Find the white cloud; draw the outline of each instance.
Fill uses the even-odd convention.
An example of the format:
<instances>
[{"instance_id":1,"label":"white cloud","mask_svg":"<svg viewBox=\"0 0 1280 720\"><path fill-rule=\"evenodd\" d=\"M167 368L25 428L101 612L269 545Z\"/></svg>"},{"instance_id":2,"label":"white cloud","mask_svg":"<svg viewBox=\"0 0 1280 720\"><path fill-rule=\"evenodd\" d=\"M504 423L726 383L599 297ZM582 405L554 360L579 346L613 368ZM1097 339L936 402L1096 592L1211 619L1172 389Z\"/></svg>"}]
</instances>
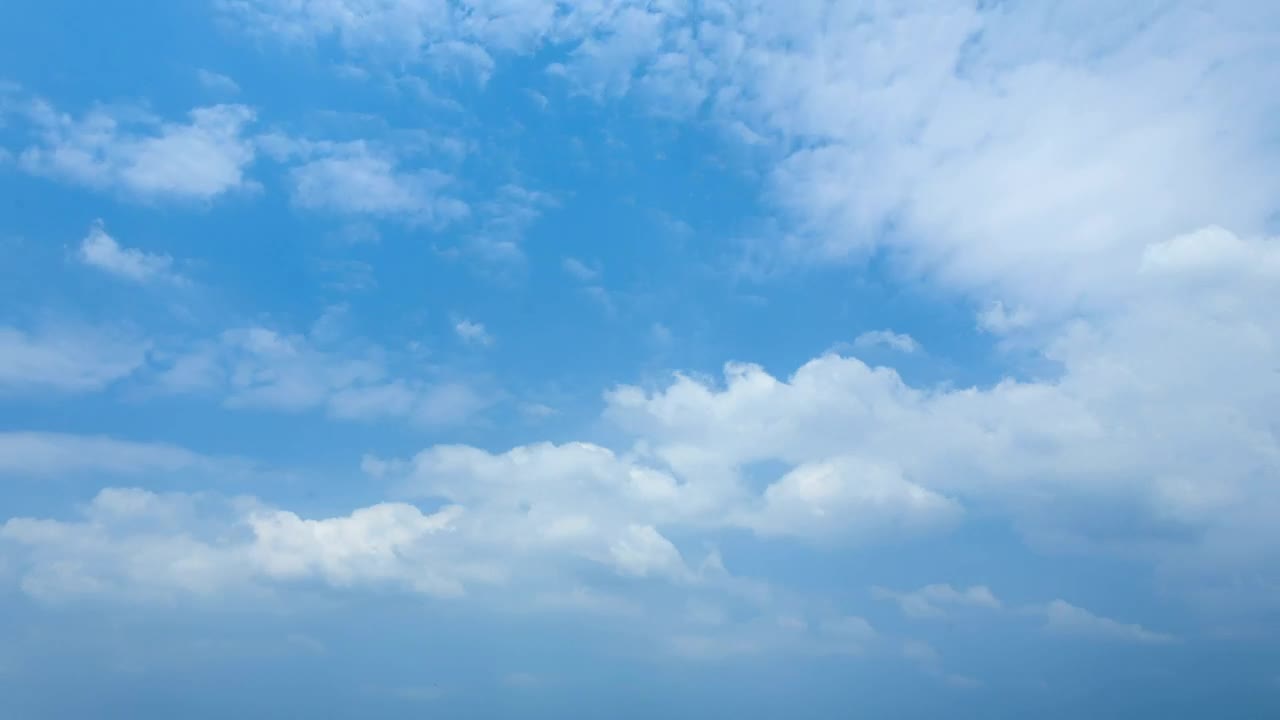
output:
<instances>
[{"instance_id":1,"label":"white cloud","mask_svg":"<svg viewBox=\"0 0 1280 720\"><path fill-rule=\"evenodd\" d=\"M827 461L800 465L766 488L760 508L747 514L746 524L765 534L785 534L817 537L877 533L900 529L919 530L944 525L958 518L962 509L955 501L905 480L898 468L867 463L854 458L834 458Z\"/></svg>"},{"instance_id":2,"label":"white cloud","mask_svg":"<svg viewBox=\"0 0 1280 720\"><path fill-rule=\"evenodd\" d=\"M391 153L378 150L364 142L303 144L301 151L306 159L291 170L293 203L302 208L346 215L366 215L376 217L391 217L438 227L466 217L469 213L468 206L447 192L453 178L442 172L431 169L405 170Z\"/></svg>"},{"instance_id":3,"label":"white cloud","mask_svg":"<svg viewBox=\"0 0 1280 720\"><path fill-rule=\"evenodd\" d=\"M128 280L141 283L156 281L182 284L185 280L172 270L173 260L169 255L148 253L139 249L122 247L113 237L106 232L101 222L96 222L80 244L77 255L80 261L87 265Z\"/></svg>"},{"instance_id":4,"label":"white cloud","mask_svg":"<svg viewBox=\"0 0 1280 720\"><path fill-rule=\"evenodd\" d=\"M487 346L493 344L493 338L488 332L483 324L463 318L457 320L454 325L454 330L457 336L466 343L482 345Z\"/></svg>"},{"instance_id":5,"label":"white cloud","mask_svg":"<svg viewBox=\"0 0 1280 720\"><path fill-rule=\"evenodd\" d=\"M899 607L904 615L914 618L932 618L943 617L954 608L979 608L993 610L999 610L1003 605L987 586L972 586L966 589L957 589L948 584L932 584L910 592L898 592L878 587L873 589L873 594L877 597L894 601Z\"/></svg>"},{"instance_id":6,"label":"white cloud","mask_svg":"<svg viewBox=\"0 0 1280 720\"><path fill-rule=\"evenodd\" d=\"M355 510L350 516L308 521L288 511L265 511L252 513L246 520L254 535L254 542L247 550L248 557L259 572L273 579L293 580L317 577L332 585L343 587L363 583L404 582L417 591L435 595L457 595L463 592L461 580L438 566L426 552L430 536L449 531L461 513L461 508L446 508L426 516L417 507L395 503L385 503Z\"/></svg>"},{"instance_id":7,"label":"white cloud","mask_svg":"<svg viewBox=\"0 0 1280 720\"><path fill-rule=\"evenodd\" d=\"M257 585L314 579L333 586L397 584L418 592L444 596L460 594L463 581L484 579L484 571L470 568L464 559L446 568L432 554L431 537L448 532L458 516L457 508L446 508L430 515L405 504L383 503L355 510L350 515L311 521L247 498L226 501L204 496L175 494L161 495L138 489L104 489L81 512L81 519L64 521L13 518L0 525L0 539L28 549L20 586L31 596L50 599L89 594L126 596L138 599L211 596L232 591L246 591Z\"/></svg>"},{"instance_id":8,"label":"white cloud","mask_svg":"<svg viewBox=\"0 0 1280 720\"><path fill-rule=\"evenodd\" d=\"M881 346L904 353L914 353L920 349L919 343L909 335L887 330L867 331L859 335L854 341L853 346L858 349L863 349Z\"/></svg>"},{"instance_id":9,"label":"white cloud","mask_svg":"<svg viewBox=\"0 0 1280 720\"><path fill-rule=\"evenodd\" d=\"M1107 312L1063 326L1044 343L1043 358L1061 370L1041 380L1004 380L985 388L910 387L892 370L833 355L813 359L787 378L776 378L754 365L730 364L723 384L681 376L659 391L622 386L607 394L607 415L636 436L679 477L722 478L726 487L734 487L745 465L773 460L796 468L843 458L900 472L904 481L927 491L1007 514L1037 547L1066 551L1141 553L1163 576L1183 578L1187 592L1201 592L1235 568L1266 568L1276 556L1262 538L1277 538L1267 519L1280 510L1280 492L1268 479L1280 465L1274 398L1280 396L1280 319L1266 309L1280 303L1280 286L1274 280L1275 239L1244 238L1214 229L1153 243L1131 268L1125 285L1130 299Z\"/></svg>"},{"instance_id":10,"label":"white cloud","mask_svg":"<svg viewBox=\"0 0 1280 720\"><path fill-rule=\"evenodd\" d=\"M196 71L196 75L199 82L205 89L215 93L228 94L237 94L241 91L239 85L231 78L227 76L216 72L201 68Z\"/></svg>"},{"instance_id":11,"label":"white cloud","mask_svg":"<svg viewBox=\"0 0 1280 720\"><path fill-rule=\"evenodd\" d=\"M145 365L150 344L122 332L102 329L66 326L44 326L34 332L0 326L0 391L28 391L51 390L66 392L87 392L100 390L115 382L131 375Z\"/></svg>"},{"instance_id":12,"label":"white cloud","mask_svg":"<svg viewBox=\"0 0 1280 720\"><path fill-rule=\"evenodd\" d=\"M217 105L193 109L186 123L165 122L144 113L94 109L78 120L38 100L28 113L43 142L21 152L20 163L27 171L104 190L117 190L139 199L208 201L229 192L257 187L244 175L254 158L254 146L242 133L255 117L253 110L241 105Z\"/></svg>"},{"instance_id":13,"label":"white cloud","mask_svg":"<svg viewBox=\"0 0 1280 720\"><path fill-rule=\"evenodd\" d=\"M1103 308L1126 292L1122 278L1148 243L1215 222L1251 235L1266 227L1280 179L1267 124L1276 109L1274 94L1246 92L1278 74L1280 61L1254 29L1277 20L1275 8L1245 5L1217 6L1208 14L1194 3L1169 3L1151 11L1092 1L1051 17L1042 6L963 6L926 0L905 5L808 0L780 5L761 2L701 5L636 1L566 5L551 2L367 3L358 0L294 3L277 0L229 0L222 5L250 30L298 41L334 37L355 62L423 62L437 44L490 58L554 49L547 70L599 99L631 92L655 112L683 114L706 108L730 137L770 151L769 198L789 221L778 260L841 260L887 248L910 274L922 273L979 301L1000 296L1010 309L1005 318L1053 322L1078 304Z\"/></svg>"},{"instance_id":14,"label":"white cloud","mask_svg":"<svg viewBox=\"0 0 1280 720\"><path fill-rule=\"evenodd\" d=\"M651 525L633 525L627 527L625 531L609 545L609 554L613 565L621 574L636 577L644 577L654 575L663 575L678 578L686 576L688 571L677 548Z\"/></svg>"},{"instance_id":15,"label":"white cloud","mask_svg":"<svg viewBox=\"0 0 1280 720\"><path fill-rule=\"evenodd\" d=\"M331 316L328 322L318 322L310 334L285 334L270 328L253 326L228 330L211 340L193 343L179 351L157 358L155 384L161 389L176 394L205 394L218 396L228 408L299 412L322 410L335 419L362 421L397 419L429 426L457 424L469 420L490 405L490 399L460 380L428 379L414 375L398 376L392 372L390 354L380 346L347 342Z\"/></svg>"},{"instance_id":16,"label":"white cloud","mask_svg":"<svg viewBox=\"0 0 1280 720\"><path fill-rule=\"evenodd\" d=\"M1279 176L1266 153L1255 153L1272 101L1241 96L1239 86L1274 75L1275 61L1254 54L1243 30L1258 21L1236 7L1204 16L1191 3L1171 5L1145 19L1112 6L1088 3L1071 13L1071 36L1092 38L1083 46L1067 43L1041 7L977 9L927 3L880 9L853 2L833 8L814 2L781 8L762 4L726 15L715 32L699 38L731 89L720 109L727 120L743 121L760 136L788 141L788 157L773 171L773 196L799 227L793 241L819 257L843 257L884 245L949 286L971 293L996 288L1014 304L1060 312L1074 302L1104 303L1123 288L1114 271L1130 267L1148 241L1219 221L1250 232L1263 228ZM1157 44L1179 48L1169 55L1146 51Z\"/></svg>"},{"instance_id":17,"label":"white cloud","mask_svg":"<svg viewBox=\"0 0 1280 720\"><path fill-rule=\"evenodd\" d=\"M1002 335L1027 327L1034 322L1034 315L1024 307L1019 307L1011 310L1005 307L1004 303L997 300L986 305L978 314L978 328L987 332Z\"/></svg>"},{"instance_id":18,"label":"white cloud","mask_svg":"<svg viewBox=\"0 0 1280 720\"><path fill-rule=\"evenodd\" d=\"M1062 600L1054 600L1044 607L1047 629L1056 632L1151 645L1163 645L1177 642L1177 638L1167 634L1151 631L1139 625L1122 623L1115 620L1095 615L1084 609L1070 604Z\"/></svg>"}]
</instances>

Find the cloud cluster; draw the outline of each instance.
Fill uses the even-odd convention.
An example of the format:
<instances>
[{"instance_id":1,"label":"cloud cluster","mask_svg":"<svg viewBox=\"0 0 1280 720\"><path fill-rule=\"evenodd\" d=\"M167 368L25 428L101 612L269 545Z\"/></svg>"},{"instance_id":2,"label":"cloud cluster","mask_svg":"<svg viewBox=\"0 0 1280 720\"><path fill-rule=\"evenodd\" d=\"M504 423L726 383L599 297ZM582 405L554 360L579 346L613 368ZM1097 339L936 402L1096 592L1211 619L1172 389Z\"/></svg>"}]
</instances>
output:
<instances>
[{"instance_id":1,"label":"cloud cluster","mask_svg":"<svg viewBox=\"0 0 1280 720\"><path fill-rule=\"evenodd\" d=\"M209 201L232 191L253 189L257 186L244 175L255 156L254 145L244 132L256 117L254 111L244 105L216 105L192 109L186 122L164 121L144 111L95 107L79 119L61 112L42 101L32 102L26 115L42 141L20 152L19 163L26 171L144 200L174 200Z\"/></svg>"},{"instance_id":2,"label":"cloud cluster","mask_svg":"<svg viewBox=\"0 0 1280 720\"><path fill-rule=\"evenodd\" d=\"M466 383L452 380L431 381L412 374L393 373L390 354L378 345L341 343L328 338L322 322L310 334L286 334L259 325L228 330L213 339L198 342L155 359L156 385L170 393L214 395L230 408L266 409L292 413L320 409L332 417L347 420L399 419L432 426L464 421L488 405L489 401Z\"/></svg>"},{"instance_id":3,"label":"cloud cluster","mask_svg":"<svg viewBox=\"0 0 1280 720\"><path fill-rule=\"evenodd\" d=\"M758 0L728 3L643 2L562 3L551 0L418 2L227 0L222 7L250 31L307 43L334 36L355 62L425 61L444 49L490 68L494 57L554 48L547 70L600 99L631 93L656 112L707 113L732 137L769 150L769 197L792 228L777 248L778 260L836 260L884 250L900 258L900 265L981 298L1057 318L1080 304L1103 307L1124 292L1123 274L1148 243L1217 223L1251 235L1265 228L1280 178L1273 154L1254 152L1265 144L1275 93L1248 93L1241 88L1272 86L1280 64L1259 27L1275 26L1276 11L1254 4L1232 4L1205 15L1194 3L1169 3L1148 10L1088 1L1060 14L1032 5L962 5L936 0L892 4L806 0L782 6Z\"/></svg>"},{"instance_id":4,"label":"cloud cluster","mask_svg":"<svg viewBox=\"0 0 1280 720\"><path fill-rule=\"evenodd\" d=\"M394 153L377 148L364 141L336 142L292 142L298 162L290 171L293 203L302 209L347 215L396 218L409 222L439 227L468 216L469 206L449 193L450 176L435 169L402 169Z\"/></svg>"}]
</instances>

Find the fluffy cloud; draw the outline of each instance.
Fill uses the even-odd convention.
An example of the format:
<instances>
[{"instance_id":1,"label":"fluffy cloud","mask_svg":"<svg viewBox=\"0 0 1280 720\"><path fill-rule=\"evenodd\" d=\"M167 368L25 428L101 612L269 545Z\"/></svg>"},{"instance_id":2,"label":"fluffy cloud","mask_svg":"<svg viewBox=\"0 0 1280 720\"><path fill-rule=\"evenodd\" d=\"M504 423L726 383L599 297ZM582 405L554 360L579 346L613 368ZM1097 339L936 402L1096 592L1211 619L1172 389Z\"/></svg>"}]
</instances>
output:
<instances>
[{"instance_id":1,"label":"fluffy cloud","mask_svg":"<svg viewBox=\"0 0 1280 720\"><path fill-rule=\"evenodd\" d=\"M255 157L253 143L242 133L255 117L253 110L241 105L217 105L193 109L186 122L165 122L146 113L94 108L78 120L38 100L27 112L42 142L21 152L20 163L27 171L103 190L117 190L138 199L209 201L228 192L256 187L244 174Z\"/></svg>"},{"instance_id":2,"label":"fluffy cloud","mask_svg":"<svg viewBox=\"0 0 1280 720\"><path fill-rule=\"evenodd\" d=\"M443 190L450 180L447 176L433 171L403 172L397 169L391 160L360 149L310 161L294 169L292 173L294 184L293 197L296 204L307 209L324 210L345 214L365 214L377 216L399 216L432 224L441 224L465 215L468 211L463 203L444 195Z\"/></svg>"},{"instance_id":3,"label":"fluffy cloud","mask_svg":"<svg viewBox=\"0 0 1280 720\"><path fill-rule=\"evenodd\" d=\"M172 270L173 260L169 255L148 253L134 248L122 247L105 229L100 222L94 224L78 248L77 257L82 263L133 282L144 283L157 281L180 284L185 280Z\"/></svg>"},{"instance_id":4,"label":"fluffy cloud","mask_svg":"<svg viewBox=\"0 0 1280 720\"><path fill-rule=\"evenodd\" d=\"M431 557L430 537L449 530L458 510L447 508L429 516L409 505L386 503L359 509L347 516L307 521L290 512L271 509L250 498L223 500L206 496L177 494L161 495L140 489L110 488L99 493L81 512L79 519L64 521L13 518L0 525L0 539L28 549L21 585L27 594L50 599L89 594L147 599L208 596L229 591L246 591L266 583L286 583L312 579L340 587L356 584L400 584L428 594L449 595L461 592L461 579L474 577L464 562L447 568Z\"/></svg>"},{"instance_id":5,"label":"fluffy cloud","mask_svg":"<svg viewBox=\"0 0 1280 720\"><path fill-rule=\"evenodd\" d=\"M144 367L151 344L120 331L60 325L45 325L34 331L0 326L0 391L19 392L50 390L65 392L86 392L100 390Z\"/></svg>"},{"instance_id":6,"label":"fluffy cloud","mask_svg":"<svg viewBox=\"0 0 1280 720\"><path fill-rule=\"evenodd\" d=\"M682 376L657 392L622 386L608 394L608 415L635 434L680 477L723 478L731 484L744 466L774 460L798 467L844 458L900 471L904 480L927 490L1009 513L1032 541L1061 550L1138 553L1166 571L1219 573L1227 566L1265 567L1272 554L1260 538L1275 536L1262 519L1280 508L1275 479L1280 448L1272 430L1280 384L1280 326L1268 309L1280 301L1275 275L1276 240L1242 237L1212 228L1149 245L1129 269L1128 299L1105 314L1067 324L1047 342L1044 358L1060 367L1058 375L1041 380L1005 380L987 388L914 388L888 368L873 368L854 358L827 355L811 361L783 380L750 365L729 365L723 385Z\"/></svg>"},{"instance_id":7,"label":"fluffy cloud","mask_svg":"<svg viewBox=\"0 0 1280 720\"><path fill-rule=\"evenodd\" d=\"M1032 6L976 8L927 1L887 7L866 3L805 2L784 8L751 1L729 10L697 35L697 48L724 72L717 110L729 120L745 122L759 137L778 138L783 158L773 171L772 196L796 224L788 249L830 259L887 247L911 266L962 291L1002 298L1052 313L1077 302L1104 303L1124 287L1121 277L1149 242L1218 221L1250 233L1263 229L1279 177L1270 158L1254 152L1273 100L1241 97L1238 82L1273 77L1276 62L1252 51L1261 38L1247 34L1257 18L1239 6L1206 18L1191 4L1172 3L1149 15L1094 2L1078 6L1068 21ZM1178 49L1169 55L1143 51L1154 43ZM1064 26L1072 37L1091 38L1082 45L1065 41Z\"/></svg>"},{"instance_id":8,"label":"fluffy cloud","mask_svg":"<svg viewBox=\"0 0 1280 720\"><path fill-rule=\"evenodd\" d=\"M483 324L463 318L456 321L454 325L455 334L463 341L470 344L489 345L493 343L493 338L488 332Z\"/></svg>"},{"instance_id":9,"label":"fluffy cloud","mask_svg":"<svg viewBox=\"0 0 1280 720\"><path fill-rule=\"evenodd\" d=\"M380 144L362 140L339 142L323 140L317 141L277 134L265 134L256 139L258 147L277 160L291 164L292 200L298 208L340 215L398 219L410 223L440 227L464 218L471 212L469 206L452 195L448 189L454 180L449 174L433 168L406 168L404 159L395 151Z\"/></svg>"}]
</instances>

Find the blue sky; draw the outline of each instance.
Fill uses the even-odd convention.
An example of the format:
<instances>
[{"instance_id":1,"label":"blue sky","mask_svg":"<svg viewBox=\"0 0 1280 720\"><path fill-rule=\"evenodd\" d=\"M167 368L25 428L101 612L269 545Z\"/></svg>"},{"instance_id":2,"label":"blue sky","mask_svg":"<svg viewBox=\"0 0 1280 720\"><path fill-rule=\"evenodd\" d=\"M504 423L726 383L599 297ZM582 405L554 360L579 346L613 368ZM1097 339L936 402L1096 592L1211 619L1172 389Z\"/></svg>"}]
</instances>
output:
<instances>
[{"instance_id":1,"label":"blue sky","mask_svg":"<svg viewBox=\"0 0 1280 720\"><path fill-rule=\"evenodd\" d=\"M9 717L848 717L1267 717L1280 710L1280 335L1280 157L1274 120L1280 95L1280 14L1269 2L1031 3L613 0L194 0L98 4L54 0L0 8L0 549L0 714Z\"/></svg>"}]
</instances>

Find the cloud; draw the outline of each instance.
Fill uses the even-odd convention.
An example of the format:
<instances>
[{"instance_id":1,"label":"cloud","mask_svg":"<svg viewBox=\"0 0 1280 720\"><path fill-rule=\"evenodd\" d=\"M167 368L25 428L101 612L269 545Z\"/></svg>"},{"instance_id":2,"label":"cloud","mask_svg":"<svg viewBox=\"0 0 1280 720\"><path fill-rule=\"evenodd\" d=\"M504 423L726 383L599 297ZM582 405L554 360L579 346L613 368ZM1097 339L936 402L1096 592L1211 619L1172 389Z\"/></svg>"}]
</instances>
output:
<instances>
[{"instance_id":1,"label":"cloud","mask_svg":"<svg viewBox=\"0 0 1280 720\"><path fill-rule=\"evenodd\" d=\"M257 187L244 175L255 156L253 144L242 134L255 117L254 111L244 105L217 105L191 109L186 122L164 122L145 113L93 109L80 119L61 113L42 101L34 102L28 114L32 125L41 137L41 143L23 150L18 161L26 171L90 187L99 190L117 190L129 197L144 200L187 200L210 201L226 193Z\"/></svg>"},{"instance_id":2,"label":"cloud","mask_svg":"<svg viewBox=\"0 0 1280 720\"><path fill-rule=\"evenodd\" d=\"M782 7L763 2L695 6L634 0L564 6L549 2L368 4L354 0L296 3L273 0L228 0L222 8L249 31L295 42L333 39L355 63L425 63L436 46L459 48L488 62L516 54L534 56L576 90L603 100L630 93L658 115L705 113L733 140L770 151L766 197L786 228L770 256L781 262L843 262L884 250L907 275L923 275L982 304L998 297L1008 309L1006 318L1053 323L1081 305L1101 309L1125 293L1121 279L1149 242L1217 222L1250 236L1267 228L1280 178L1268 132L1277 106L1274 94L1245 92L1276 76L1280 63L1255 28L1277 20L1275 9L1246 5L1219 7L1208 17L1193 3L1169 3L1149 12L1103 3L1085 3L1061 18L1038 6L962 6L926 1L902 6L805 0Z\"/></svg>"},{"instance_id":3,"label":"cloud","mask_svg":"<svg viewBox=\"0 0 1280 720\"><path fill-rule=\"evenodd\" d=\"M966 589L957 589L948 584L932 584L910 592L898 592L880 587L873 588L873 593L876 597L894 601L905 616L915 618L934 618L943 617L952 610L958 608L978 608L998 611L1002 606L1000 600L985 586L972 586Z\"/></svg>"},{"instance_id":4,"label":"cloud","mask_svg":"<svg viewBox=\"0 0 1280 720\"><path fill-rule=\"evenodd\" d=\"M155 471L170 472L187 471L211 464L211 459L173 445L125 441L108 437L36 432L2 432L0 436L0 475L53 477L76 473L116 475L133 475Z\"/></svg>"},{"instance_id":5,"label":"cloud","mask_svg":"<svg viewBox=\"0 0 1280 720\"><path fill-rule=\"evenodd\" d=\"M487 331L483 324L475 322L463 318L456 321L454 325L455 334L466 343L487 346L493 344L493 338Z\"/></svg>"},{"instance_id":6,"label":"cloud","mask_svg":"<svg viewBox=\"0 0 1280 720\"><path fill-rule=\"evenodd\" d=\"M979 312L977 320L978 329L999 335L1007 334L1026 327L1034 323L1034 315L1024 307L1013 309L1006 308L1003 302L997 300L989 303Z\"/></svg>"},{"instance_id":7,"label":"cloud","mask_svg":"<svg viewBox=\"0 0 1280 720\"><path fill-rule=\"evenodd\" d=\"M1070 604L1062 600L1054 600L1046 605L1043 609L1046 619L1046 628L1054 632L1149 645L1165 645L1177 642L1177 638L1167 634L1151 631L1136 624L1128 624L1095 615L1084 609Z\"/></svg>"},{"instance_id":8,"label":"cloud","mask_svg":"<svg viewBox=\"0 0 1280 720\"><path fill-rule=\"evenodd\" d=\"M458 512L450 507L429 515L404 504L384 503L355 510L350 515L310 521L291 513L266 507L251 498L221 500L205 496L177 494L162 495L139 489L108 487L81 510L80 518L66 521L13 518L0 525L0 539L28 550L20 586L31 596L49 600L87 595L121 596L140 600L214 596L269 583L287 583L313 579L332 586L398 584L423 593L447 596L459 593L461 578L469 577L464 563L448 571L431 562L429 537L448 531Z\"/></svg>"},{"instance_id":9,"label":"cloud","mask_svg":"<svg viewBox=\"0 0 1280 720\"><path fill-rule=\"evenodd\" d=\"M353 421L406 420L430 427L466 422L491 404L489 399L459 380L436 380L392 374L387 351L375 345L345 343L341 329L332 330L332 323L318 322L310 334L287 334L258 325L227 330L213 339L195 342L156 358L155 386L173 394L214 395L227 407L296 413L320 409L333 418Z\"/></svg>"},{"instance_id":10,"label":"cloud","mask_svg":"<svg viewBox=\"0 0 1280 720\"><path fill-rule=\"evenodd\" d=\"M878 330L861 333L854 341L853 346L858 349L872 348L882 346L903 353L914 353L920 349L919 343L909 335L888 330Z\"/></svg>"},{"instance_id":11,"label":"cloud","mask_svg":"<svg viewBox=\"0 0 1280 720\"><path fill-rule=\"evenodd\" d=\"M562 266L564 271L576 279L583 282L592 282L597 280L601 277L601 272L598 268L590 266L583 261L573 257L565 257L562 261Z\"/></svg>"},{"instance_id":12,"label":"cloud","mask_svg":"<svg viewBox=\"0 0 1280 720\"><path fill-rule=\"evenodd\" d=\"M715 33L702 33L703 52L733 99L717 108L726 121L743 122L759 136L791 144L771 175L772 197L795 224L789 250L822 261L889 249L911 266L958 291L982 295L993 290L1014 305L1054 314L1074 302L1105 303L1123 287L1114 270L1131 266L1147 242L1217 221L1251 232L1263 228L1279 176L1268 153L1256 153L1273 100L1243 97L1238 85L1274 75L1276 63L1258 57L1244 29L1258 21L1242 8L1224 9L1205 21L1193 4L1172 4L1146 17L1094 3L1072 13L1070 33L1095 39L1082 46L1070 45L1042 8L946 7L928 3L893 9L805 2L784 11L764 4L721 16ZM1166 42L1179 49L1168 56L1144 50ZM1081 107L1108 108L1107 112L1079 113Z\"/></svg>"},{"instance_id":13,"label":"cloud","mask_svg":"<svg viewBox=\"0 0 1280 720\"><path fill-rule=\"evenodd\" d=\"M470 213L467 204L449 194L448 188L453 180L448 174L432 169L404 170L391 152L379 150L364 142L314 143L301 146L304 160L290 171L293 203L303 209L346 215L397 218L408 222L440 227L465 217Z\"/></svg>"},{"instance_id":14,"label":"cloud","mask_svg":"<svg viewBox=\"0 0 1280 720\"><path fill-rule=\"evenodd\" d=\"M120 331L63 325L46 325L33 332L0 325L0 391L17 392L53 391L74 393L100 390L135 373L146 364L150 343Z\"/></svg>"},{"instance_id":15,"label":"cloud","mask_svg":"<svg viewBox=\"0 0 1280 720\"><path fill-rule=\"evenodd\" d=\"M751 364L728 364L722 381L679 376L663 388L617 387L606 395L606 416L636 436L677 477L719 478L727 489L741 484L742 468L763 461L806 469L844 458L902 479L884 486L930 493L1007 515L1036 548L1078 552L1141 553L1165 579L1180 578L1186 592L1200 592L1228 575L1227 567L1262 569L1276 556L1261 539L1277 537L1264 518L1280 510L1280 493L1267 480L1280 452L1272 429L1276 416L1270 399L1280 393L1280 326L1268 309L1280 301L1274 261L1278 241L1210 229L1151 243L1130 269L1125 284L1128 299L1105 312L1064 325L1044 341L1041 358L1057 370L1037 380L1005 379L982 388L912 387L893 370L828 353L780 379ZM881 496L854 481L851 492Z\"/></svg>"},{"instance_id":16,"label":"cloud","mask_svg":"<svg viewBox=\"0 0 1280 720\"><path fill-rule=\"evenodd\" d=\"M766 488L759 509L748 511L745 524L764 534L784 534L816 537L881 533L896 529L919 530L945 525L955 520L962 511L957 502L905 480L897 468L872 464L852 458L836 458L826 461L800 465Z\"/></svg>"},{"instance_id":17,"label":"cloud","mask_svg":"<svg viewBox=\"0 0 1280 720\"><path fill-rule=\"evenodd\" d=\"M556 205L556 201L548 194L512 184L501 186L494 197L476 205L481 221L480 226L468 241L468 249L484 260L499 263L519 261L524 257L522 245L526 233L540 218L545 210Z\"/></svg>"},{"instance_id":18,"label":"cloud","mask_svg":"<svg viewBox=\"0 0 1280 720\"><path fill-rule=\"evenodd\" d=\"M237 94L241 91L239 85L231 78L227 76L216 72L201 68L196 71L196 75L199 82L205 89L215 93L226 94Z\"/></svg>"},{"instance_id":19,"label":"cloud","mask_svg":"<svg viewBox=\"0 0 1280 720\"><path fill-rule=\"evenodd\" d=\"M121 278L139 283L160 282L183 284L186 280L172 270L173 260L169 255L148 253L137 249L123 247L106 232L101 222L96 222L82 241L77 254L78 259L85 264Z\"/></svg>"}]
</instances>

